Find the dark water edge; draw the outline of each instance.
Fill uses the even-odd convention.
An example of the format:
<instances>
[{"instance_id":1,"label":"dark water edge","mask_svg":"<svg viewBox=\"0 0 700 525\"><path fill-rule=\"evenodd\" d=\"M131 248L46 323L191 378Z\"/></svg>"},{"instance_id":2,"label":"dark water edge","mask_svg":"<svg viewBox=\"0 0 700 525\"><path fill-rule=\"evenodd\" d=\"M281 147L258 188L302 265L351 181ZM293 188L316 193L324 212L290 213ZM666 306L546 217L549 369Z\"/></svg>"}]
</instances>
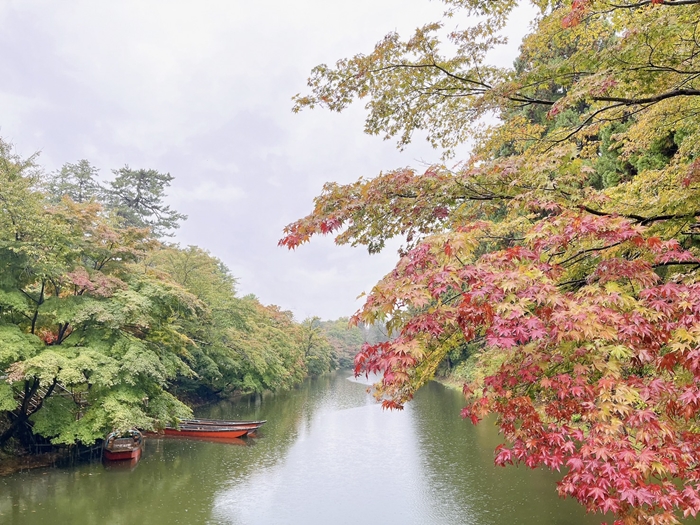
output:
<instances>
[{"instance_id":1,"label":"dark water edge","mask_svg":"<svg viewBox=\"0 0 700 525\"><path fill-rule=\"evenodd\" d=\"M367 386L348 379L350 374L340 372L312 380L289 392L252 396L198 409L199 416L233 419L268 419L258 438L219 443L179 439L148 438L142 460L136 466L106 467L97 461L68 468L40 469L0 478L0 524L193 524L371 524L502 525L597 525L606 519L601 514L587 515L575 501L558 499L555 488L556 475L544 470L494 467L493 451L499 440L495 427L485 422L475 427L458 416L464 400L459 392L436 383L428 384L402 412L384 412L365 391Z\"/></svg>"},{"instance_id":2,"label":"dark water edge","mask_svg":"<svg viewBox=\"0 0 700 525\"><path fill-rule=\"evenodd\" d=\"M68 468L91 462L101 461L102 451L102 441L100 440L92 446L84 446L80 445L70 446L34 445L28 449L15 450L14 453L4 452L0 455L0 477L7 476L35 469L60 468Z\"/></svg>"}]
</instances>

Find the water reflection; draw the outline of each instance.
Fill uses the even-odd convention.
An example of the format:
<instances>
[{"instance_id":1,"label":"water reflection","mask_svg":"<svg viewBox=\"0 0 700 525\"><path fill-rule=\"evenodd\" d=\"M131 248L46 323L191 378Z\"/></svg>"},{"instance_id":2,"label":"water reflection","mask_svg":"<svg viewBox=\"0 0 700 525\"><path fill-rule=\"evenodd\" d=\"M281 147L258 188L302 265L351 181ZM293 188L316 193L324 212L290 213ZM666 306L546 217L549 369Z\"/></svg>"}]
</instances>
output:
<instances>
[{"instance_id":1,"label":"water reflection","mask_svg":"<svg viewBox=\"0 0 700 525\"><path fill-rule=\"evenodd\" d=\"M492 523L599 524L602 516L586 515L576 502L559 499L554 490L555 477L550 471L521 468L495 468L493 461L493 450L500 441L496 428L486 421L477 426L458 418L446 418L445 413L459 414L464 399L434 382L424 388L414 402L414 413L420 437L423 473L429 481L431 513L438 513L428 520L432 523L455 524L459 523L482 524Z\"/></svg>"},{"instance_id":2,"label":"water reflection","mask_svg":"<svg viewBox=\"0 0 700 525\"><path fill-rule=\"evenodd\" d=\"M0 479L0 523L16 525L41 524L200 524L223 525L400 523L404 524L473 525L578 525L599 524L602 516L587 516L575 502L558 500L550 472L493 467L493 450L499 439L494 427L484 424L474 427L457 417L463 401L459 393L431 383L401 412L384 412L366 392L366 384L348 380L348 374L338 373L309 382L290 392L251 397L202 409L198 416L228 419L268 420L256 439L236 440L236 444L180 439L147 439L143 457L135 469L107 469L100 463L84 464L74 468L38 470Z\"/></svg>"},{"instance_id":3,"label":"water reflection","mask_svg":"<svg viewBox=\"0 0 700 525\"><path fill-rule=\"evenodd\" d=\"M515 469L496 469L493 465L493 450L499 440L494 428L474 427L457 417L463 402L460 395L437 384L430 385L402 412L384 412L366 393L366 385L341 379L307 398L309 408L299 422L293 444L278 462L217 494L212 515L212 523L240 524L329 523L346 524L363 523L450 524L533 523L600 523L600 517L586 516L574 502L564 506L554 493L552 475L535 473L544 483L532 482L533 473Z\"/></svg>"},{"instance_id":4,"label":"water reflection","mask_svg":"<svg viewBox=\"0 0 700 525\"><path fill-rule=\"evenodd\" d=\"M257 472L241 483L235 485L217 495L214 507L214 522L239 524L256 523L388 523L411 522L411 509L390 503L404 499L415 501L421 498L425 493L416 458L417 448L410 415L406 413L383 414L377 405L331 410L319 410L309 425L302 426L295 442L279 463L270 468ZM389 446L376 446L382 442Z\"/></svg>"}]
</instances>

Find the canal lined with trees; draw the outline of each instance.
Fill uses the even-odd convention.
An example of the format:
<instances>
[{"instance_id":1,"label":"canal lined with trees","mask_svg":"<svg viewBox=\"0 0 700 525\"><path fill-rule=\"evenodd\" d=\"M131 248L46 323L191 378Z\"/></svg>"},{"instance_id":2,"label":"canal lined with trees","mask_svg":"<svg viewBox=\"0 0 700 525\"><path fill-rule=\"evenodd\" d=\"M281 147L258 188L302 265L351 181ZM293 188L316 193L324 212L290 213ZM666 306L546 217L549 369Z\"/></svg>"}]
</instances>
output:
<instances>
[{"instance_id":1,"label":"canal lined with trees","mask_svg":"<svg viewBox=\"0 0 700 525\"><path fill-rule=\"evenodd\" d=\"M464 400L459 392L435 383L428 384L402 412L385 412L366 391L367 385L352 379L350 372L338 372L306 382L295 390L222 402L199 410L198 416L232 419L268 419L259 437L224 444L193 440L148 438L142 459L133 469L104 467L101 463L89 463L65 468L39 469L0 478L0 523L16 525L52 523L127 525L135 523L202 524L320 524L389 523L455 525L600 524L602 516L587 515L577 503L557 497L551 472L521 468L498 468L493 465L493 450L499 442L495 427L486 422L476 427L458 417Z\"/></svg>"}]
</instances>

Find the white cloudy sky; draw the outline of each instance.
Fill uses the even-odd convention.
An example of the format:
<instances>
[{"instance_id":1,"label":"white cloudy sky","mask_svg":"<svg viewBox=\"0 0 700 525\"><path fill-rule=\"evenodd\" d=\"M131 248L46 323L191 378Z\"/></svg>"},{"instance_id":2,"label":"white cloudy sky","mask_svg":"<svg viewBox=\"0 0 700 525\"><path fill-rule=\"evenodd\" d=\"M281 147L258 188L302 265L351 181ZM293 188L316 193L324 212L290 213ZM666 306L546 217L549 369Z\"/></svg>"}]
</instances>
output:
<instances>
[{"instance_id":1,"label":"white cloudy sky","mask_svg":"<svg viewBox=\"0 0 700 525\"><path fill-rule=\"evenodd\" d=\"M350 182L392 168L437 160L440 156L421 141L400 153L392 143L362 134L363 111L360 106L340 115L317 110L291 114L291 96L303 90L311 67L370 49L387 31L396 30L405 35L424 22L438 19L445 5L427 0L294 0L189 0L2 0L0 6L0 135L25 156L40 150L39 161L48 172L85 157L105 175L124 165L168 172L176 178L169 192L169 204L189 216L175 237L182 245L197 244L223 260L238 279L240 294L254 293L264 302L292 310L298 319L313 315L328 319L351 314L362 304L355 298L391 269L396 259L395 250L371 257L361 249L334 246L331 239L319 239L291 253L276 246L285 225L308 213L324 181ZM508 28L512 43L517 44L528 25L529 11L521 11ZM516 44L495 59L509 64L515 54Z\"/></svg>"}]
</instances>

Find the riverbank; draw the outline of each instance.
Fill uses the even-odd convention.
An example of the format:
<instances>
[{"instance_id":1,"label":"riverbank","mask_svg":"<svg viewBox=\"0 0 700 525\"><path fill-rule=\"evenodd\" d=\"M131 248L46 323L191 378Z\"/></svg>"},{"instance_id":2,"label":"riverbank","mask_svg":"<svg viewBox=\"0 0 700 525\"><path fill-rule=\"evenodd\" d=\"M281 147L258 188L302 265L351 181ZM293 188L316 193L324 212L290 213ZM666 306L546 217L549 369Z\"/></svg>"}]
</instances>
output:
<instances>
[{"instance_id":1,"label":"riverbank","mask_svg":"<svg viewBox=\"0 0 700 525\"><path fill-rule=\"evenodd\" d=\"M48 447L52 451L44 452L33 451L18 447L13 447L9 442L0 452L0 477L8 476L19 472L36 469L47 468L64 465L73 461L83 461L87 457L93 459L101 454L101 439L94 446L75 445L68 447L54 447L48 444L39 447ZM241 399L244 394L236 393L224 398L213 395L199 395L195 394L187 395L181 394L181 400L193 409L196 409L219 402L227 401L233 403Z\"/></svg>"},{"instance_id":2,"label":"riverbank","mask_svg":"<svg viewBox=\"0 0 700 525\"><path fill-rule=\"evenodd\" d=\"M462 391L465 382L451 377L435 377L433 380L439 383L448 388L455 390Z\"/></svg>"},{"instance_id":3,"label":"riverbank","mask_svg":"<svg viewBox=\"0 0 700 525\"><path fill-rule=\"evenodd\" d=\"M7 445L0 452L0 477L8 476L23 471L71 465L87 461L100 460L102 452L102 440L98 440L98 442L91 446L78 445L68 446L54 446L49 444L33 446L29 449Z\"/></svg>"},{"instance_id":4,"label":"riverbank","mask_svg":"<svg viewBox=\"0 0 700 525\"><path fill-rule=\"evenodd\" d=\"M32 469L52 467L62 460L66 459L68 455L66 451L55 451L51 452L37 454L25 453L21 455L11 455L4 452L0 454L0 477L5 476Z\"/></svg>"}]
</instances>

